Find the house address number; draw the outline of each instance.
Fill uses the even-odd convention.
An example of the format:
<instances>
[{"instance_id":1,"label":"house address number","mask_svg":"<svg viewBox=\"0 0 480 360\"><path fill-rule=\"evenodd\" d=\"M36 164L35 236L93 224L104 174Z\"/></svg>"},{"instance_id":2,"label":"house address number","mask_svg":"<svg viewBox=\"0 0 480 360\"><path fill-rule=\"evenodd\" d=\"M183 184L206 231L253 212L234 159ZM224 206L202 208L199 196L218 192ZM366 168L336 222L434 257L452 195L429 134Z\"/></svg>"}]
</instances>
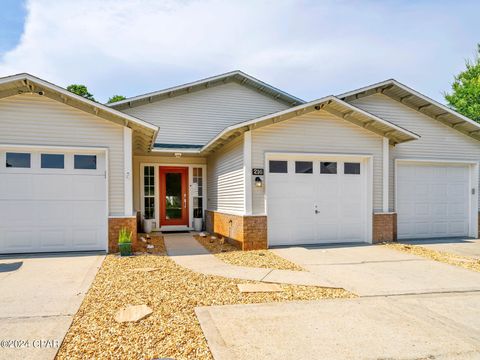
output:
<instances>
[{"instance_id":1,"label":"house address number","mask_svg":"<svg viewBox=\"0 0 480 360\"><path fill-rule=\"evenodd\" d=\"M264 175L264 169L262 168L253 168L252 171L252 175L260 175L260 176Z\"/></svg>"}]
</instances>

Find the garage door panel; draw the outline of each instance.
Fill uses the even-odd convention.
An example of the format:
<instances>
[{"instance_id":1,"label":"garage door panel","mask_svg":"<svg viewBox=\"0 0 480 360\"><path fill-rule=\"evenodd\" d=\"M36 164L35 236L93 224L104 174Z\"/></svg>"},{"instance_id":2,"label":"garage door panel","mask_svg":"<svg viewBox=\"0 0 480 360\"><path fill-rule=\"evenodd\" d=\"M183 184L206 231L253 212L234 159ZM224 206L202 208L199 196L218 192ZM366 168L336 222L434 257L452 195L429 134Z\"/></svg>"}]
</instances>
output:
<instances>
[{"instance_id":1,"label":"garage door panel","mask_svg":"<svg viewBox=\"0 0 480 360\"><path fill-rule=\"evenodd\" d=\"M69 232L63 228L52 228L48 229L43 229L39 230L39 238L41 247L49 248L53 247L58 248L63 247L68 244L68 240L70 236Z\"/></svg>"},{"instance_id":2,"label":"garage door panel","mask_svg":"<svg viewBox=\"0 0 480 360\"><path fill-rule=\"evenodd\" d=\"M33 181L33 191L32 198L35 200L65 200L69 199L72 187L71 180L71 176L65 176L59 175L49 174L47 175L37 175L34 177L35 181Z\"/></svg>"},{"instance_id":3,"label":"garage door panel","mask_svg":"<svg viewBox=\"0 0 480 360\"><path fill-rule=\"evenodd\" d=\"M32 176L28 174L2 174L2 183L5 185L0 187L0 200L17 199L22 200L31 199L33 194L33 183Z\"/></svg>"},{"instance_id":4,"label":"garage door panel","mask_svg":"<svg viewBox=\"0 0 480 360\"><path fill-rule=\"evenodd\" d=\"M34 243L36 243L36 232L32 231L33 230L21 229L17 230L13 229L2 229L2 233L5 240L4 243L4 248L8 253L9 249L11 252L18 251L27 250L31 248Z\"/></svg>"},{"instance_id":5,"label":"garage door panel","mask_svg":"<svg viewBox=\"0 0 480 360\"><path fill-rule=\"evenodd\" d=\"M399 239L414 238L424 238L458 236L464 236L468 235L469 213L469 187L470 171L468 166L460 166L445 164L437 164L433 165L424 163L412 164L398 164L397 171L397 202L398 224L398 235Z\"/></svg>"}]
</instances>

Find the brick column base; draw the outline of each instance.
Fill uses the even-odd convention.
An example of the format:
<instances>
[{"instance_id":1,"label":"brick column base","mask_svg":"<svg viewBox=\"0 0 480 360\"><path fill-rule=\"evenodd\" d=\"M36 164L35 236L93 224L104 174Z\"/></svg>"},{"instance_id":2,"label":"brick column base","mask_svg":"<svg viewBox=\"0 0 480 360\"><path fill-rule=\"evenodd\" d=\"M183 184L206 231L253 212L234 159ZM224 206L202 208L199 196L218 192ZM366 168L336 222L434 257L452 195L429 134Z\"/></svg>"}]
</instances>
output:
<instances>
[{"instance_id":1,"label":"brick column base","mask_svg":"<svg viewBox=\"0 0 480 360\"><path fill-rule=\"evenodd\" d=\"M372 243L393 242L397 241L397 213L373 213L373 230Z\"/></svg>"},{"instance_id":2,"label":"brick column base","mask_svg":"<svg viewBox=\"0 0 480 360\"><path fill-rule=\"evenodd\" d=\"M118 236L121 229L125 227L127 230L132 232L132 251L138 251L137 236L137 217L126 217L122 218L118 218L109 218L109 222L108 224L109 228L108 251L110 253L115 253L119 251L118 246Z\"/></svg>"},{"instance_id":3,"label":"brick column base","mask_svg":"<svg viewBox=\"0 0 480 360\"><path fill-rule=\"evenodd\" d=\"M242 250L252 250L267 249L267 216L247 216L227 214L219 212L205 210L206 229L210 233L217 234L227 239L227 241Z\"/></svg>"}]
</instances>

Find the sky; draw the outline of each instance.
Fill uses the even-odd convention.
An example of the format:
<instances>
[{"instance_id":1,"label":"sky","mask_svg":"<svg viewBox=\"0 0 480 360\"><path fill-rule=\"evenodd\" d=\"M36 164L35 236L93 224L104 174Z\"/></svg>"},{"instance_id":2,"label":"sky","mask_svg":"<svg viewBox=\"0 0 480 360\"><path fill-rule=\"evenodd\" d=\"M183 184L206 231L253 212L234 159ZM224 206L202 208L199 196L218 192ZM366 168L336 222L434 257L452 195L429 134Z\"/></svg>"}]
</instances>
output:
<instances>
[{"instance_id":1,"label":"sky","mask_svg":"<svg viewBox=\"0 0 480 360\"><path fill-rule=\"evenodd\" d=\"M480 1L444 1L440 0L410 1L372 1L214 0L83 0L69 1L47 0L3 0L0 15L0 76L27 72L63 87L73 83L85 84L98 100L104 102L115 93L129 97L238 69L305 100L311 100L328 95L341 93L391 78L395 79L443 103L443 92L449 90L454 76L464 68L465 60L474 57L477 44L480 40Z\"/></svg>"}]
</instances>

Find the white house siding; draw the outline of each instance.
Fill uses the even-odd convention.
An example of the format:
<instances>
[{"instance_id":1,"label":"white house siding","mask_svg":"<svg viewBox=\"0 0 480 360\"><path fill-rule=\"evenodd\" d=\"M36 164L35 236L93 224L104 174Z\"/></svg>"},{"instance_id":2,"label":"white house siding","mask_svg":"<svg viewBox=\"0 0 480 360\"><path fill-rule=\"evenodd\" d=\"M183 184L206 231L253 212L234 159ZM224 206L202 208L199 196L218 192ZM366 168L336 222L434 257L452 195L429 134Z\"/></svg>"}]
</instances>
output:
<instances>
[{"instance_id":1,"label":"white house siding","mask_svg":"<svg viewBox=\"0 0 480 360\"><path fill-rule=\"evenodd\" d=\"M395 177L394 170L394 160L404 158L450 160L469 160L480 161L480 142L463 134L452 128L399 102L381 94L376 94L351 101L351 103L367 111L383 118L418 134L422 137L417 140L401 144L390 148L390 175L389 188L390 198L389 208L394 209L394 181Z\"/></svg>"},{"instance_id":2,"label":"white house siding","mask_svg":"<svg viewBox=\"0 0 480 360\"><path fill-rule=\"evenodd\" d=\"M245 204L244 176L243 161L243 135L224 146L218 151L207 158L207 209L230 213L243 213Z\"/></svg>"},{"instance_id":3,"label":"white house siding","mask_svg":"<svg viewBox=\"0 0 480 360\"><path fill-rule=\"evenodd\" d=\"M232 82L220 85L186 94L123 110L123 112L147 121L160 127L159 133L156 142L171 144L191 144L204 145L225 128L230 125L286 109L288 106L256 91L237 83Z\"/></svg>"},{"instance_id":4,"label":"white house siding","mask_svg":"<svg viewBox=\"0 0 480 360\"><path fill-rule=\"evenodd\" d=\"M206 164L206 159L202 157L188 157L188 155L185 155L179 158L172 156L164 156L153 153L147 155L137 156L133 156L133 204L134 210L141 211L141 183L140 185L141 178L141 171L140 173L141 164L150 164L172 166L180 165L180 166L193 164L198 165L202 165Z\"/></svg>"},{"instance_id":5,"label":"white house siding","mask_svg":"<svg viewBox=\"0 0 480 360\"><path fill-rule=\"evenodd\" d=\"M346 154L356 154L373 155L373 205L374 211L381 211L382 205L382 137L340 118L323 111L319 111L296 117L289 120L252 131L252 168L265 168L265 152L292 152ZM265 214L265 207L264 188L254 187L252 203L253 214Z\"/></svg>"},{"instance_id":6,"label":"white house siding","mask_svg":"<svg viewBox=\"0 0 480 360\"><path fill-rule=\"evenodd\" d=\"M112 123L46 97L34 94L24 94L0 99L0 144L12 144L91 147L108 147L109 175L109 209L110 215L124 215L124 180L123 127Z\"/></svg>"}]
</instances>

